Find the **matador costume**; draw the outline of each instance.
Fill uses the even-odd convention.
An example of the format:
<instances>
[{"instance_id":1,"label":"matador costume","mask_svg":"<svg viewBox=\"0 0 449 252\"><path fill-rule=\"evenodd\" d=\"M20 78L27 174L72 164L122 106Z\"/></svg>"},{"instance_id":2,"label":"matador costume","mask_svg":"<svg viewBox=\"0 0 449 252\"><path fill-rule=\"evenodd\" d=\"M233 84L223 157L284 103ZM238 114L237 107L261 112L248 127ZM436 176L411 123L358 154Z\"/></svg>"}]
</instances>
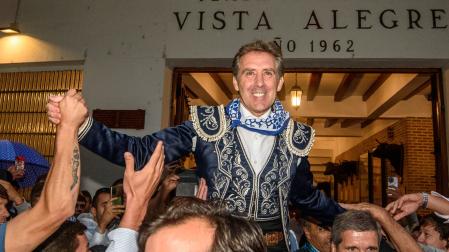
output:
<instances>
[{"instance_id":1,"label":"matador costume","mask_svg":"<svg viewBox=\"0 0 449 252\"><path fill-rule=\"evenodd\" d=\"M267 120L260 121L253 119L241 120L240 99L235 99L225 106L191 106L191 119L179 125L142 137L133 137L113 131L89 117L79 133L79 140L82 145L113 163L124 165L123 153L127 151L133 153L138 170L145 165L160 139L165 145L165 163L177 160L190 153L194 154L199 176L205 178L208 188L207 200L220 200L235 215L261 223L279 222L281 232L288 238L288 202L301 209L302 213L312 216L324 223L331 223L335 215L343 211L339 205L312 186L313 180L307 157L314 141L314 130L309 126L292 120L277 99L274 104ZM274 136L274 144L261 171L256 174L249 161L238 132L238 126L259 133ZM288 239L285 239L286 247L290 248Z\"/></svg>"}]
</instances>

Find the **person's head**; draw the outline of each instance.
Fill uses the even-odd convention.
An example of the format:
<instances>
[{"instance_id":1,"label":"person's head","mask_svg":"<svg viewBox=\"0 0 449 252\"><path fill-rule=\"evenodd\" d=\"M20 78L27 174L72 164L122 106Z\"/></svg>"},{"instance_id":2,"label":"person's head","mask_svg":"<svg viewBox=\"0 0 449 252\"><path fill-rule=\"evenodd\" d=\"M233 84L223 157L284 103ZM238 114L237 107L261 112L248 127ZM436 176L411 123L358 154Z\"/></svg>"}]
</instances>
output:
<instances>
[{"instance_id":1,"label":"person's head","mask_svg":"<svg viewBox=\"0 0 449 252\"><path fill-rule=\"evenodd\" d=\"M7 206L9 201L8 198L7 190L1 185L0 186L0 223L5 223L10 215L9 211L8 210L8 206Z\"/></svg>"},{"instance_id":2,"label":"person's head","mask_svg":"<svg viewBox=\"0 0 449 252\"><path fill-rule=\"evenodd\" d=\"M377 223L368 212L363 211L349 210L337 216L333 223L332 232L332 252L347 251L378 251L381 239L381 234L380 229Z\"/></svg>"},{"instance_id":3,"label":"person's head","mask_svg":"<svg viewBox=\"0 0 449 252\"><path fill-rule=\"evenodd\" d=\"M92 197L90 193L86 190L84 190L79 193L82 195L83 195L86 201L86 205L83 211L85 213L89 212L92 206Z\"/></svg>"},{"instance_id":4,"label":"person's head","mask_svg":"<svg viewBox=\"0 0 449 252\"><path fill-rule=\"evenodd\" d=\"M99 219L103 214L105 210L109 200L111 199L110 192L110 188L108 188L104 187L97 190L93 198L91 211L95 219L98 221Z\"/></svg>"},{"instance_id":5,"label":"person's head","mask_svg":"<svg viewBox=\"0 0 449 252\"><path fill-rule=\"evenodd\" d=\"M40 251L47 252L81 252L85 252L89 251L88 242L87 238L84 232L87 229L84 225L77 221L75 222L67 221L61 225L59 229L48 238L40 247Z\"/></svg>"},{"instance_id":6,"label":"person's head","mask_svg":"<svg viewBox=\"0 0 449 252\"><path fill-rule=\"evenodd\" d=\"M86 199L83 195L79 194L77 200L75 208L75 216L77 216L82 213L83 213L85 208L87 204L87 200Z\"/></svg>"},{"instance_id":7,"label":"person's head","mask_svg":"<svg viewBox=\"0 0 449 252\"><path fill-rule=\"evenodd\" d=\"M44 180L36 182L32 189L30 199L31 197L31 206L34 207L37 203L40 198L40 196L43 190L45 184L45 180Z\"/></svg>"},{"instance_id":8,"label":"person's head","mask_svg":"<svg viewBox=\"0 0 449 252\"><path fill-rule=\"evenodd\" d=\"M239 92L243 105L255 116L260 116L270 109L276 98L277 92L281 90L284 82L283 73L284 69L282 55L280 48L273 42L264 42L259 40L242 46L234 57L232 65L233 73L233 85L235 90Z\"/></svg>"},{"instance_id":9,"label":"person's head","mask_svg":"<svg viewBox=\"0 0 449 252\"><path fill-rule=\"evenodd\" d=\"M441 249L445 250L448 246L449 234L449 224L444 223L445 220L433 214L431 214L424 217L421 221L420 229L420 233L417 239L418 242L422 243Z\"/></svg>"},{"instance_id":10,"label":"person's head","mask_svg":"<svg viewBox=\"0 0 449 252\"><path fill-rule=\"evenodd\" d=\"M178 197L173 200L167 211L156 218L152 223L143 223L140 229L138 242L141 251L183 251L187 252L192 251L212 251L216 252L235 251L261 252L266 250L262 232L259 226L253 223L241 218L233 216L222 207L196 198Z\"/></svg>"},{"instance_id":11,"label":"person's head","mask_svg":"<svg viewBox=\"0 0 449 252\"><path fill-rule=\"evenodd\" d=\"M300 219L300 223L303 229L305 237L307 238L307 241L320 251L325 252L329 252L331 247L331 234L330 227L323 227L319 225L317 225L315 221L311 219Z\"/></svg>"}]
</instances>

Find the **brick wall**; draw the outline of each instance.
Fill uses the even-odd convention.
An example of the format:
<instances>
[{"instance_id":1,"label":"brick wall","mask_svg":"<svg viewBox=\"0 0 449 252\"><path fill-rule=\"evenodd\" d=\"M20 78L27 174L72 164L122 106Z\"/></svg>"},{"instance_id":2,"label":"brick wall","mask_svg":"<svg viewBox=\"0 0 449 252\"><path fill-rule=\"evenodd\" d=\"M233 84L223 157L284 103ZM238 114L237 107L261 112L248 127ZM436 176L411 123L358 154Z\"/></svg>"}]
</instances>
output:
<instances>
[{"instance_id":1,"label":"brick wall","mask_svg":"<svg viewBox=\"0 0 449 252\"><path fill-rule=\"evenodd\" d=\"M404 167L401 188L404 193L409 193L435 190L435 164L432 120L431 118L407 118L399 121L393 125L371 136L352 148L336 157L336 162L347 160L359 160L360 155L371 151L377 147L378 143L377 141L404 145ZM393 170L387 161L387 175L391 174ZM345 190L357 190L356 188L350 189L345 187ZM354 199L348 199L348 201L354 201Z\"/></svg>"}]
</instances>

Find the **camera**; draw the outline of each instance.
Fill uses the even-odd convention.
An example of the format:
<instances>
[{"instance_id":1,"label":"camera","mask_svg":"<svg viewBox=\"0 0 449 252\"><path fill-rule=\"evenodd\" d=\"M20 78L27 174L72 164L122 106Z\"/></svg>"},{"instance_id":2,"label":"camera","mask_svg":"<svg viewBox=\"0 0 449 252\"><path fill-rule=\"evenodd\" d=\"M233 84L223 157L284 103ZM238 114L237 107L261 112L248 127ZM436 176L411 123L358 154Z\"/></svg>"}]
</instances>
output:
<instances>
[{"instance_id":1,"label":"camera","mask_svg":"<svg viewBox=\"0 0 449 252\"><path fill-rule=\"evenodd\" d=\"M180 177L180 181L177 186L176 189L176 196L195 196L197 192L198 188L198 184L197 177L194 170L188 169L180 169L176 172L179 177Z\"/></svg>"}]
</instances>

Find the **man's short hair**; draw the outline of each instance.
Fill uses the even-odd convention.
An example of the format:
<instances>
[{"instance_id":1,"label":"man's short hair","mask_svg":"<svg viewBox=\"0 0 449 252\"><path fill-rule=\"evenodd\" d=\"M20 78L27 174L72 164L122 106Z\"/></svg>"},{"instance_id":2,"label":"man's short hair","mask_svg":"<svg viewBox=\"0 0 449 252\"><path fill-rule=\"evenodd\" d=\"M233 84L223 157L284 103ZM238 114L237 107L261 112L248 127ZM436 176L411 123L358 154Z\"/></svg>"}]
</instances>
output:
<instances>
[{"instance_id":1,"label":"man's short hair","mask_svg":"<svg viewBox=\"0 0 449 252\"><path fill-rule=\"evenodd\" d=\"M449 247L449 224L443 222L447 221L446 220L437 216L438 215L433 214L429 214L429 215L424 216L420 222L421 226L426 225L432 225L439 234L440 236L440 240L444 240L448 241L448 243L447 247Z\"/></svg>"},{"instance_id":2,"label":"man's short hair","mask_svg":"<svg viewBox=\"0 0 449 252\"><path fill-rule=\"evenodd\" d=\"M352 231L361 232L372 231L376 232L379 244L381 240L381 234L379 225L377 223L369 213L365 211L349 210L337 216L334 221L332 229L332 243L337 246L342 242L342 233L346 231Z\"/></svg>"},{"instance_id":3,"label":"man's short hair","mask_svg":"<svg viewBox=\"0 0 449 252\"><path fill-rule=\"evenodd\" d=\"M66 221L60 226L58 230L54 233L43 243L38 247L37 251L48 252L72 251L76 251L79 245L79 242L77 238L78 235L84 235L84 231L86 230L86 227L78 221L74 222L70 221Z\"/></svg>"},{"instance_id":4,"label":"man's short hair","mask_svg":"<svg viewBox=\"0 0 449 252\"><path fill-rule=\"evenodd\" d=\"M7 191L1 184L0 187L0 198L2 198L8 201L9 199Z\"/></svg>"},{"instance_id":5,"label":"man's short hair","mask_svg":"<svg viewBox=\"0 0 449 252\"><path fill-rule=\"evenodd\" d=\"M233 252L259 252L266 251L266 248L261 228L255 223L239 217L232 216L224 207L214 203L208 202L192 197L178 197L173 200L166 212L160 215L151 223L143 223L140 229L138 241L140 251L145 251L146 242L148 238L162 228L182 224L191 219L199 218L208 222L215 229L214 238L211 251L218 252L232 251Z\"/></svg>"},{"instance_id":6,"label":"man's short hair","mask_svg":"<svg viewBox=\"0 0 449 252\"><path fill-rule=\"evenodd\" d=\"M102 188L101 188L96 191L92 201L92 207L97 208L98 206L98 198L100 194L105 193L110 194L110 188L104 187Z\"/></svg>"},{"instance_id":7,"label":"man's short hair","mask_svg":"<svg viewBox=\"0 0 449 252\"><path fill-rule=\"evenodd\" d=\"M234 77L237 77L239 72L240 59L246 54L252 52L265 52L271 54L275 58L276 66L276 75L278 79L283 76L284 72L284 65L282 56L282 52L279 46L273 41L269 42L265 42L258 39L257 41L246 44L242 46L236 54L233 59L232 65L232 69Z\"/></svg>"}]
</instances>

